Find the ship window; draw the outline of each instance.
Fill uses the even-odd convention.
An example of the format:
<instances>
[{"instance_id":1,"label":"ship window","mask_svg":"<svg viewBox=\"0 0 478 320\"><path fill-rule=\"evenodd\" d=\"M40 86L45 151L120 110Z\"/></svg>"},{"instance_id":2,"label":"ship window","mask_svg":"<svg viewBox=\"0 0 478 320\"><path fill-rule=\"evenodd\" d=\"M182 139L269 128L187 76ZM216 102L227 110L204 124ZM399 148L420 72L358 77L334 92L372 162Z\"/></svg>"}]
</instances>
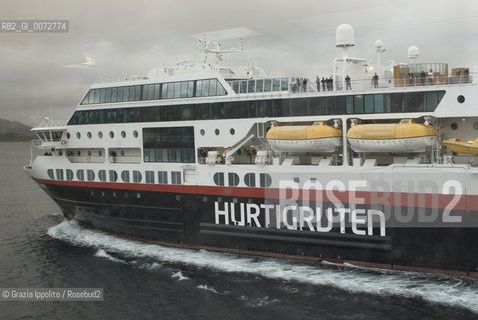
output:
<instances>
[{"instance_id":1,"label":"ship window","mask_svg":"<svg viewBox=\"0 0 478 320\"><path fill-rule=\"evenodd\" d=\"M87 136L90 140L92 137L92 136L91 132L87 132Z\"/></svg>"},{"instance_id":2,"label":"ship window","mask_svg":"<svg viewBox=\"0 0 478 320\"><path fill-rule=\"evenodd\" d=\"M121 87L118 93L119 97L121 92L123 93L121 102L125 102L129 100L129 87L127 86L123 87Z\"/></svg>"},{"instance_id":3,"label":"ship window","mask_svg":"<svg viewBox=\"0 0 478 320\"><path fill-rule=\"evenodd\" d=\"M174 94L173 98L180 98L181 90L181 82L175 82L174 85Z\"/></svg>"},{"instance_id":4,"label":"ship window","mask_svg":"<svg viewBox=\"0 0 478 320\"><path fill-rule=\"evenodd\" d=\"M94 181L95 177L95 174L93 170L88 169L87 172L87 180L90 181Z\"/></svg>"},{"instance_id":5,"label":"ship window","mask_svg":"<svg viewBox=\"0 0 478 320\"><path fill-rule=\"evenodd\" d=\"M473 128L476 130L478 130L478 122L474 122L473 124Z\"/></svg>"},{"instance_id":6,"label":"ship window","mask_svg":"<svg viewBox=\"0 0 478 320\"><path fill-rule=\"evenodd\" d=\"M92 151L88 150L87 155L90 156L91 156L91 152Z\"/></svg>"},{"instance_id":7,"label":"ship window","mask_svg":"<svg viewBox=\"0 0 478 320\"><path fill-rule=\"evenodd\" d=\"M149 184L154 184L155 181L154 176L155 175L154 171L145 171L145 182Z\"/></svg>"},{"instance_id":8,"label":"ship window","mask_svg":"<svg viewBox=\"0 0 478 320\"><path fill-rule=\"evenodd\" d=\"M117 102L123 102L124 100L124 87L118 87L117 90Z\"/></svg>"},{"instance_id":9,"label":"ship window","mask_svg":"<svg viewBox=\"0 0 478 320\"><path fill-rule=\"evenodd\" d=\"M158 171L158 183L161 184L168 184L168 178L167 171Z\"/></svg>"},{"instance_id":10,"label":"ship window","mask_svg":"<svg viewBox=\"0 0 478 320\"><path fill-rule=\"evenodd\" d=\"M288 78L284 77L285 78L281 78L281 91L288 91Z\"/></svg>"},{"instance_id":11,"label":"ship window","mask_svg":"<svg viewBox=\"0 0 478 320\"><path fill-rule=\"evenodd\" d=\"M95 89L94 92L94 104L98 104L100 100L100 89Z\"/></svg>"},{"instance_id":12,"label":"ship window","mask_svg":"<svg viewBox=\"0 0 478 320\"><path fill-rule=\"evenodd\" d=\"M121 178L123 182L128 183L130 182L129 173L129 171L125 170L121 172Z\"/></svg>"},{"instance_id":13,"label":"ship window","mask_svg":"<svg viewBox=\"0 0 478 320\"><path fill-rule=\"evenodd\" d=\"M363 96L361 95L358 95L354 96L354 111L359 114L364 112L363 100Z\"/></svg>"},{"instance_id":14,"label":"ship window","mask_svg":"<svg viewBox=\"0 0 478 320\"><path fill-rule=\"evenodd\" d=\"M244 180L245 184L249 187L255 187L255 174L253 173L247 173L246 175L245 173Z\"/></svg>"},{"instance_id":15,"label":"ship window","mask_svg":"<svg viewBox=\"0 0 478 320\"><path fill-rule=\"evenodd\" d=\"M70 181L73 180L74 176L73 171L70 169L66 169L66 180Z\"/></svg>"},{"instance_id":16,"label":"ship window","mask_svg":"<svg viewBox=\"0 0 478 320\"><path fill-rule=\"evenodd\" d=\"M203 137L205 135L205 131L206 130L202 129L201 128L200 133Z\"/></svg>"},{"instance_id":17,"label":"ship window","mask_svg":"<svg viewBox=\"0 0 478 320\"><path fill-rule=\"evenodd\" d=\"M106 91L106 90L107 89L104 88L100 89L100 98L99 103L105 103Z\"/></svg>"},{"instance_id":18,"label":"ship window","mask_svg":"<svg viewBox=\"0 0 478 320\"><path fill-rule=\"evenodd\" d=\"M383 113L384 111L384 104L383 95L381 94L375 94L374 96L373 94L374 100L374 105L376 114L377 113Z\"/></svg>"},{"instance_id":19,"label":"ship window","mask_svg":"<svg viewBox=\"0 0 478 320\"><path fill-rule=\"evenodd\" d=\"M288 99L275 99L277 100L273 100L273 115L276 116L290 116L290 100Z\"/></svg>"},{"instance_id":20,"label":"ship window","mask_svg":"<svg viewBox=\"0 0 478 320\"><path fill-rule=\"evenodd\" d=\"M233 135L235 134L235 131L232 127L230 130L230 134Z\"/></svg>"},{"instance_id":21,"label":"ship window","mask_svg":"<svg viewBox=\"0 0 478 320\"><path fill-rule=\"evenodd\" d=\"M279 78L274 78L273 81L273 91L280 91L281 85L281 79Z\"/></svg>"},{"instance_id":22,"label":"ship window","mask_svg":"<svg viewBox=\"0 0 478 320\"><path fill-rule=\"evenodd\" d=\"M77 180L82 181L84 181L84 170L82 169L80 169L76 171Z\"/></svg>"},{"instance_id":23,"label":"ship window","mask_svg":"<svg viewBox=\"0 0 478 320\"><path fill-rule=\"evenodd\" d=\"M463 95L459 95L457 98L457 101L460 103L464 103L465 101L465 97Z\"/></svg>"},{"instance_id":24,"label":"ship window","mask_svg":"<svg viewBox=\"0 0 478 320\"><path fill-rule=\"evenodd\" d=\"M240 80L240 93L247 93L247 82L246 80L242 80L241 82Z\"/></svg>"},{"instance_id":25,"label":"ship window","mask_svg":"<svg viewBox=\"0 0 478 320\"><path fill-rule=\"evenodd\" d=\"M216 96L217 94L217 87L218 81L216 79L213 79L209 80L209 96Z\"/></svg>"},{"instance_id":26,"label":"ship window","mask_svg":"<svg viewBox=\"0 0 478 320\"><path fill-rule=\"evenodd\" d=\"M103 153L100 149L98 152L98 156L100 156L100 158L103 154Z\"/></svg>"},{"instance_id":27,"label":"ship window","mask_svg":"<svg viewBox=\"0 0 478 320\"><path fill-rule=\"evenodd\" d=\"M324 98L313 98L309 100L309 115L321 115L325 114L326 104L326 99Z\"/></svg>"},{"instance_id":28,"label":"ship window","mask_svg":"<svg viewBox=\"0 0 478 320\"><path fill-rule=\"evenodd\" d=\"M307 115L308 107L308 100L307 98L303 98L301 99L293 99L291 100L290 109L290 115L293 116L300 116Z\"/></svg>"},{"instance_id":29,"label":"ship window","mask_svg":"<svg viewBox=\"0 0 478 320\"><path fill-rule=\"evenodd\" d=\"M262 79L258 79L260 80L256 80L256 92L263 92L264 88L264 80Z\"/></svg>"},{"instance_id":30,"label":"ship window","mask_svg":"<svg viewBox=\"0 0 478 320\"><path fill-rule=\"evenodd\" d=\"M98 173L98 179L102 182L106 182L106 170L99 170Z\"/></svg>"},{"instance_id":31,"label":"ship window","mask_svg":"<svg viewBox=\"0 0 478 320\"><path fill-rule=\"evenodd\" d=\"M225 108L224 103L217 103L215 104L211 104L211 109L210 107L211 113L211 118L214 119L224 119L225 117Z\"/></svg>"},{"instance_id":32,"label":"ship window","mask_svg":"<svg viewBox=\"0 0 478 320\"><path fill-rule=\"evenodd\" d=\"M248 80L248 93L254 93L255 91L255 80Z\"/></svg>"},{"instance_id":33,"label":"ship window","mask_svg":"<svg viewBox=\"0 0 478 320\"><path fill-rule=\"evenodd\" d=\"M134 130L133 133L133 135L136 139L138 136L138 131Z\"/></svg>"},{"instance_id":34,"label":"ship window","mask_svg":"<svg viewBox=\"0 0 478 320\"><path fill-rule=\"evenodd\" d=\"M216 185L220 186L224 186L224 173L220 172L216 172L218 173L215 173L213 178Z\"/></svg>"},{"instance_id":35,"label":"ship window","mask_svg":"<svg viewBox=\"0 0 478 320\"><path fill-rule=\"evenodd\" d=\"M47 173L50 179L54 180L54 173L53 169L49 169L48 168Z\"/></svg>"},{"instance_id":36,"label":"ship window","mask_svg":"<svg viewBox=\"0 0 478 320\"><path fill-rule=\"evenodd\" d=\"M221 134L220 133L219 129L215 129L215 134L217 135Z\"/></svg>"},{"instance_id":37,"label":"ship window","mask_svg":"<svg viewBox=\"0 0 478 320\"><path fill-rule=\"evenodd\" d=\"M109 170L109 182L116 182L118 178L118 175L116 171L114 170Z\"/></svg>"},{"instance_id":38,"label":"ship window","mask_svg":"<svg viewBox=\"0 0 478 320\"><path fill-rule=\"evenodd\" d=\"M144 160L146 162L174 162L193 163L195 162L194 149L194 127L167 127L165 128L144 128L143 130L144 142L143 140Z\"/></svg>"},{"instance_id":39,"label":"ship window","mask_svg":"<svg viewBox=\"0 0 478 320\"><path fill-rule=\"evenodd\" d=\"M81 138L81 134L82 133L78 132L76 134L77 139L80 139Z\"/></svg>"},{"instance_id":40,"label":"ship window","mask_svg":"<svg viewBox=\"0 0 478 320\"><path fill-rule=\"evenodd\" d=\"M77 150L77 155L80 156L81 156L81 151L79 150Z\"/></svg>"},{"instance_id":41,"label":"ship window","mask_svg":"<svg viewBox=\"0 0 478 320\"><path fill-rule=\"evenodd\" d=\"M458 127L457 123L451 123L451 126L450 126L452 130L457 130L458 128Z\"/></svg>"},{"instance_id":42,"label":"ship window","mask_svg":"<svg viewBox=\"0 0 478 320\"><path fill-rule=\"evenodd\" d=\"M232 86L233 90L237 93L239 93L239 81L234 81L233 83L232 81Z\"/></svg>"},{"instance_id":43,"label":"ship window","mask_svg":"<svg viewBox=\"0 0 478 320\"><path fill-rule=\"evenodd\" d=\"M364 107L365 113L373 113L374 111L374 96L372 95L365 95L364 98Z\"/></svg>"},{"instance_id":44,"label":"ship window","mask_svg":"<svg viewBox=\"0 0 478 320\"><path fill-rule=\"evenodd\" d=\"M265 173L261 173L260 176L260 187L265 188L266 188L270 187L272 183L272 179L270 175Z\"/></svg>"},{"instance_id":45,"label":"ship window","mask_svg":"<svg viewBox=\"0 0 478 320\"><path fill-rule=\"evenodd\" d=\"M109 133L110 138L114 138L114 133L115 132L111 131Z\"/></svg>"},{"instance_id":46,"label":"ship window","mask_svg":"<svg viewBox=\"0 0 478 320\"><path fill-rule=\"evenodd\" d=\"M141 183L142 179L142 175L140 171L134 170L133 173L133 182L136 183Z\"/></svg>"},{"instance_id":47,"label":"ship window","mask_svg":"<svg viewBox=\"0 0 478 320\"><path fill-rule=\"evenodd\" d=\"M70 139L71 136L69 132L67 132L66 135L67 139Z\"/></svg>"},{"instance_id":48,"label":"ship window","mask_svg":"<svg viewBox=\"0 0 478 320\"><path fill-rule=\"evenodd\" d=\"M112 88L111 97L111 102L113 103L118 101L117 97L118 91L118 87L114 87Z\"/></svg>"},{"instance_id":49,"label":"ship window","mask_svg":"<svg viewBox=\"0 0 478 320\"><path fill-rule=\"evenodd\" d=\"M103 136L103 135L101 131L98 132L98 136L101 140Z\"/></svg>"},{"instance_id":50,"label":"ship window","mask_svg":"<svg viewBox=\"0 0 478 320\"><path fill-rule=\"evenodd\" d=\"M422 92L419 92L415 93L407 93L406 110L408 112L421 112L425 111L425 94Z\"/></svg>"},{"instance_id":51,"label":"ship window","mask_svg":"<svg viewBox=\"0 0 478 320\"><path fill-rule=\"evenodd\" d=\"M171 174L171 178L172 184L179 184L177 185L181 184L181 172L172 171Z\"/></svg>"},{"instance_id":52,"label":"ship window","mask_svg":"<svg viewBox=\"0 0 478 320\"><path fill-rule=\"evenodd\" d=\"M126 132L125 131L121 131L121 135L123 139L124 138L126 137Z\"/></svg>"},{"instance_id":53,"label":"ship window","mask_svg":"<svg viewBox=\"0 0 478 320\"><path fill-rule=\"evenodd\" d=\"M264 92L270 92L272 89L272 79L265 79L264 82Z\"/></svg>"},{"instance_id":54,"label":"ship window","mask_svg":"<svg viewBox=\"0 0 478 320\"><path fill-rule=\"evenodd\" d=\"M405 105L406 101L405 96L403 93L398 93L396 94L389 94L388 96L390 100L390 112L406 112L405 107Z\"/></svg>"},{"instance_id":55,"label":"ship window","mask_svg":"<svg viewBox=\"0 0 478 320\"><path fill-rule=\"evenodd\" d=\"M111 101L111 89L113 88L106 88L106 92L105 101L106 103L110 103Z\"/></svg>"},{"instance_id":56,"label":"ship window","mask_svg":"<svg viewBox=\"0 0 478 320\"><path fill-rule=\"evenodd\" d=\"M239 175L233 172L229 172L231 173L228 173L228 185L234 187L238 185L239 183Z\"/></svg>"}]
</instances>

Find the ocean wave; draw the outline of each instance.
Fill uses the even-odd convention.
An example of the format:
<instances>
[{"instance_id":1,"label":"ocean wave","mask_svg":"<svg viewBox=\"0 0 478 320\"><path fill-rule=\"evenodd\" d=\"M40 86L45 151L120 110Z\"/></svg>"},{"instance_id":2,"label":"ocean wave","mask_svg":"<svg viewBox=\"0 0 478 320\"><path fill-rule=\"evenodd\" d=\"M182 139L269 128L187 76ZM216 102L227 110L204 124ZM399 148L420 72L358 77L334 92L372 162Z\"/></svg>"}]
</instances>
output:
<instances>
[{"instance_id":1,"label":"ocean wave","mask_svg":"<svg viewBox=\"0 0 478 320\"><path fill-rule=\"evenodd\" d=\"M116 237L102 232L81 227L78 223L65 221L49 229L48 234L52 237L77 246L84 246L102 249L110 256L107 252L134 258L143 258L152 259L158 263L184 264L230 273L242 273L259 275L265 278L292 281L320 286L329 286L355 293L366 293L376 295L396 295L406 297L418 297L430 302L456 307L463 307L478 314L478 282L472 279L411 272L388 270L360 268L337 268L322 266L303 265L282 260L272 259L261 259L207 251L165 247ZM199 289L207 290L211 288L205 286Z\"/></svg>"}]
</instances>

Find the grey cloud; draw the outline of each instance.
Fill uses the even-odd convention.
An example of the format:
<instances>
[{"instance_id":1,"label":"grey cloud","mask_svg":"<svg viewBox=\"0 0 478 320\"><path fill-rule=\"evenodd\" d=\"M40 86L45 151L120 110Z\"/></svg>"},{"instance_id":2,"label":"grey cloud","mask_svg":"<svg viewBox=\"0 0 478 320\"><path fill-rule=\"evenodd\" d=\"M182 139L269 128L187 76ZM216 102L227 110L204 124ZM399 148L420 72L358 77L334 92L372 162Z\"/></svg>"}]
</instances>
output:
<instances>
[{"instance_id":1,"label":"grey cloud","mask_svg":"<svg viewBox=\"0 0 478 320\"><path fill-rule=\"evenodd\" d=\"M101 1L85 0L68 1L54 0L39 1L33 0L19 1L7 0L0 3L1 19L69 19L71 32L64 34L0 34L0 75L0 117L24 122L33 126L37 118L52 114L54 118L68 118L74 107L90 85L97 79L147 73L150 68L165 64L174 64L177 60L189 57L197 47L197 40L192 36L226 29L250 31L245 40L246 52L234 59L247 60L258 64L271 73L302 74L310 77L331 75L333 58L341 53L335 47L335 28L343 22L354 26L357 45L350 53L357 57L375 58L374 40L381 39L387 49L382 59L407 62L407 47L413 44L420 47L422 60L428 62L446 62L453 66L469 66L478 62L473 60L477 51L478 5L475 1L461 0L450 2L396 0L343 1L327 2L312 0L285 1L269 0L222 1L218 0L190 1L182 0L140 1L112 0ZM82 52L94 58L97 63L89 69L65 68L61 66L80 64L85 61ZM237 39L222 41L224 47L237 47Z\"/></svg>"}]
</instances>

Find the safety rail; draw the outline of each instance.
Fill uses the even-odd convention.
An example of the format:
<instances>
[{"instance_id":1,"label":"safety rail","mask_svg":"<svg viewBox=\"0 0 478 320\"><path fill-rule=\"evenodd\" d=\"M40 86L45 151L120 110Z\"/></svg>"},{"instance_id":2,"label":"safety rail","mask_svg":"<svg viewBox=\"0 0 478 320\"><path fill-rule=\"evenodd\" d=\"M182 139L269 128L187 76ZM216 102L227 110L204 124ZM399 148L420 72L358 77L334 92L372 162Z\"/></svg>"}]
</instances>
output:
<instances>
[{"instance_id":1,"label":"safety rail","mask_svg":"<svg viewBox=\"0 0 478 320\"><path fill-rule=\"evenodd\" d=\"M45 119L39 124L32 129L35 130L46 128L59 128L67 126L68 120L59 120Z\"/></svg>"},{"instance_id":2,"label":"safety rail","mask_svg":"<svg viewBox=\"0 0 478 320\"><path fill-rule=\"evenodd\" d=\"M478 76L474 78L470 75L447 76L437 75L423 77L415 73L411 79L376 78L372 75L370 78L358 79L343 81L339 79L333 82L332 78L321 78L313 80L301 77L282 77L241 80L227 81L237 94L289 93L302 93L319 92L342 91L357 91L377 89L430 86L450 85L472 83L474 79L478 79Z\"/></svg>"}]
</instances>

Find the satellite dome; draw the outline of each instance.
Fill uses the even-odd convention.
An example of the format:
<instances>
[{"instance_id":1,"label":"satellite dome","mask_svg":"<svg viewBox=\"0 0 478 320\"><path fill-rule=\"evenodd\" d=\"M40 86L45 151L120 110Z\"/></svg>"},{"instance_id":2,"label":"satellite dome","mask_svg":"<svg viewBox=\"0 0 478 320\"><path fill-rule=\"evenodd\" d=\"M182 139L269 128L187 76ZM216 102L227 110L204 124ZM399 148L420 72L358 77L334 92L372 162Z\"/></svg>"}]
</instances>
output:
<instances>
[{"instance_id":1,"label":"satellite dome","mask_svg":"<svg viewBox=\"0 0 478 320\"><path fill-rule=\"evenodd\" d=\"M354 31L352 27L348 24L342 24L337 27L336 32L336 47L350 47L355 45Z\"/></svg>"},{"instance_id":2,"label":"satellite dome","mask_svg":"<svg viewBox=\"0 0 478 320\"><path fill-rule=\"evenodd\" d=\"M420 54L419 50L417 46L410 46L408 49L408 56L410 59L414 59L418 58Z\"/></svg>"},{"instance_id":3,"label":"satellite dome","mask_svg":"<svg viewBox=\"0 0 478 320\"><path fill-rule=\"evenodd\" d=\"M376 40L375 43L375 47L379 49L382 47L383 47L383 42L380 40Z\"/></svg>"}]
</instances>

